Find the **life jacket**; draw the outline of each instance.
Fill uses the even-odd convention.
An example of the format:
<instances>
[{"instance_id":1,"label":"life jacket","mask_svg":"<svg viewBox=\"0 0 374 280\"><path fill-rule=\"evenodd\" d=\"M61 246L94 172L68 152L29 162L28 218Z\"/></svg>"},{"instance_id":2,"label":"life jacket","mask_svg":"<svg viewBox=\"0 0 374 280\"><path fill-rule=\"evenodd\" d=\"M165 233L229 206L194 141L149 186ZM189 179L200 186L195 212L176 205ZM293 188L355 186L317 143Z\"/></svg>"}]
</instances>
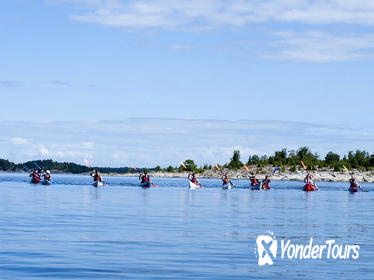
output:
<instances>
[{"instance_id":1,"label":"life jacket","mask_svg":"<svg viewBox=\"0 0 374 280\"><path fill-rule=\"evenodd\" d=\"M198 181L195 177L191 179L191 182L195 184L198 184Z\"/></svg>"},{"instance_id":2,"label":"life jacket","mask_svg":"<svg viewBox=\"0 0 374 280\"><path fill-rule=\"evenodd\" d=\"M254 186L258 185L258 180L255 178L251 178L251 186Z\"/></svg>"},{"instance_id":3,"label":"life jacket","mask_svg":"<svg viewBox=\"0 0 374 280\"><path fill-rule=\"evenodd\" d=\"M262 182L262 187L265 189L270 189L269 183L271 182L271 179L267 179Z\"/></svg>"},{"instance_id":4,"label":"life jacket","mask_svg":"<svg viewBox=\"0 0 374 280\"><path fill-rule=\"evenodd\" d=\"M149 180L148 176L142 176L141 179L141 183L144 183L149 181Z\"/></svg>"},{"instance_id":5,"label":"life jacket","mask_svg":"<svg viewBox=\"0 0 374 280\"><path fill-rule=\"evenodd\" d=\"M350 188L357 188L358 184L357 184L356 180L352 180L354 179L350 180Z\"/></svg>"},{"instance_id":6,"label":"life jacket","mask_svg":"<svg viewBox=\"0 0 374 280\"><path fill-rule=\"evenodd\" d=\"M224 184L228 184L230 180L228 179L230 178L224 178L223 180Z\"/></svg>"},{"instance_id":7,"label":"life jacket","mask_svg":"<svg viewBox=\"0 0 374 280\"><path fill-rule=\"evenodd\" d=\"M43 176L45 180L49 181L50 179L51 181L51 176L48 174L44 174Z\"/></svg>"},{"instance_id":8,"label":"life jacket","mask_svg":"<svg viewBox=\"0 0 374 280\"><path fill-rule=\"evenodd\" d=\"M96 182L97 181L101 182L102 180L101 176L100 176L96 174L94 177L94 181Z\"/></svg>"}]
</instances>

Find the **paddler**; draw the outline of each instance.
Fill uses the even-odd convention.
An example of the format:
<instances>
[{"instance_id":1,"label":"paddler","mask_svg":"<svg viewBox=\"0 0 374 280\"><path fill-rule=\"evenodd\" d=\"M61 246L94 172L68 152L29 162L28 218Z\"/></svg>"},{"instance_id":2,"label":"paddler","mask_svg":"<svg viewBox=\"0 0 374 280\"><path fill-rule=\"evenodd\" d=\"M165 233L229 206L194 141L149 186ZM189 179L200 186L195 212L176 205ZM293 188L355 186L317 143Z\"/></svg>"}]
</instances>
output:
<instances>
[{"instance_id":1,"label":"paddler","mask_svg":"<svg viewBox=\"0 0 374 280\"><path fill-rule=\"evenodd\" d=\"M223 183L223 185L225 185L229 183L231 183L230 178L229 179L228 174L223 174L221 178L221 179Z\"/></svg>"},{"instance_id":2,"label":"paddler","mask_svg":"<svg viewBox=\"0 0 374 280\"><path fill-rule=\"evenodd\" d=\"M271 181L271 174L270 176L266 175L264 180L262 181L261 185L261 189L268 190L270 189L270 185L269 185Z\"/></svg>"},{"instance_id":3,"label":"paddler","mask_svg":"<svg viewBox=\"0 0 374 280\"><path fill-rule=\"evenodd\" d=\"M257 186L259 183L257 179L255 174L252 173L252 174L249 179L250 179L251 183L250 187L251 185L251 187L253 186Z\"/></svg>"},{"instance_id":4,"label":"paddler","mask_svg":"<svg viewBox=\"0 0 374 280\"><path fill-rule=\"evenodd\" d=\"M313 176L312 175L308 173L305 178L304 181L306 184L307 185L303 188L308 191L312 191L318 189L318 188L315 183L313 179Z\"/></svg>"},{"instance_id":5,"label":"paddler","mask_svg":"<svg viewBox=\"0 0 374 280\"><path fill-rule=\"evenodd\" d=\"M188 175L188 179L194 184L196 185L200 185L200 183L196 177L195 173L190 174Z\"/></svg>"},{"instance_id":6,"label":"paddler","mask_svg":"<svg viewBox=\"0 0 374 280\"><path fill-rule=\"evenodd\" d=\"M142 184L145 183L149 183L151 182L150 178L147 173L148 172L143 172L145 173L140 173L139 177L139 181L140 179Z\"/></svg>"},{"instance_id":7,"label":"paddler","mask_svg":"<svg viewBox=\"0 0 374 280\"><path fill-rule=\"evenodd\" d=\"M100 176L100 172L99 172L94 169L91 173L91 175L93 178L94 182L102 182L103 180L101 174Z\"/></svg>"},{"instance_id":8,"label":"paddler","mask_svg":"<svg viewBox=\"0 0 374 280\"><path fill-rule=\"evenodd\" d=\"M352 192L357 192L359 187L362 191L362 188L357 181L355 177L352 176L349 181L350 182L350 186L349 190Z\"/></svg>"},{"instance_id":9,"label":"paddler","mask_svg":"<svg viewBox=\"0 0 374 280\"><path fill-rule=\"evenodd\" d=\"M40 175L37 170L33 170L30 174L29 177L32 177L32 182L36 183L40 182L41 178Z\"/></svg>"},{"instance_id":10,"label":"paddler","mask_svg":"<svg viewBox=\"0 0 374 280\"><path fill-rule=\"evenodd\" d=\"M43 175L44 180L47 181L51 181L51 177L50 172L51 171L47 170L46 171Z\"/></svg>"}]
</instances>

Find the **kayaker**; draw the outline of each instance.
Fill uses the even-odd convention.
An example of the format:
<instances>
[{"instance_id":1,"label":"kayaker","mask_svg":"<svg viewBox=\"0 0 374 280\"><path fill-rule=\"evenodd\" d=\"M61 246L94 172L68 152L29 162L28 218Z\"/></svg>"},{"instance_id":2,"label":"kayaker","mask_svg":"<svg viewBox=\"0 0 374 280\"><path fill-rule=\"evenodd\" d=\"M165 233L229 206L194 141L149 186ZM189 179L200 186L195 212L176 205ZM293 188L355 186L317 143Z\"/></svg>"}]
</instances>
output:
<instances>
[{"instance_id":1,"label":"kayaker","mask_svg":"<svg viewBox=\"0 0 374 280\"><path fill-rule=\"evenodd\" d=\"M257 179L255 174L251 174L253 175L249 177L251 178L249 178L251 182L251 185L249 186L257 186L259 183Z\"/></svg>"},{"instance_id":2,"label":"kayaker","mask_svg":"<svg viewBox=\"0 0 374 280\"><path fill-rule=\"evenodd\" d=\"M270 185L269 185L271 181L271 176L266 175L264 180L262 181L261 185L261 189L268 190L270 189Z\"/></svg>"},{"instance_id":3,"label":"kayaker","mask_svg":"<svg viewBox=\"0 0 374 280\"><path fill-rule=\"evenodd\" d=\"M90 173L91 177L93 177L94 182L101 182L103 181L101 176L100 173L101 172L99 172L94 169L93 171L92 169L91 175Z\"/></svg>"},{"instance_id":4,"label":"kayaker","mask_svg":"<svg viewBox=\"0 0 374 280\"><path fill-rule=\"evenodd\" d=\"M361 190L362 188L359 184L355 178L355 177L352 176L349 181L350 182L350 186L349 191L353 192L357 192L359 187Z\"/></svg>"},{"instance_id":5,"label":"kayaker","mask_svg":"<svg viewBox=\"0 0 374 280\"><path fill-rule=\"evenodd\" d=\"M44 180L47 181L51 181L51 177L50 172L51 171L47 170L46 171L43 175Z\"/></svg>"},{"instance_id":6,"label":"kayaker","mask_svg":"<svg viewBox=\"0 0 374 280\"><path fill-rule=\"evenodd\" d=\"M318 189L318 188L315 183L313 179L313 176L312 175L308 173L305 178L304 181L307 184L304 186L304 190L307 191L314 191Z\"/></svg>"},{"instance_id":7,"label":"kayaker","mask_svg":"<svg viewBox=\"0 0 374 280\"><path fill-rule=\"evenodd\" d=\"M139 178L141 181L141 183L145 183L150 182L150 178L147 173L148 172L143 172L145 173L140 173Z\"/></svg>"},{"instance_id":8,"label":"kayaker","mask_svg":"<svg viewBox=\"0 0 374 280\"><path fill-rule=\"evenodd\" d=\"M195 173L191 173L193 174L189 174L188 177L189 180L196 185L200 185L200 183L196 177Z\"/></svg>"},{"instance_id":9,"label":"kayaker","mask_svg":"<svg viewBox=\"0 0 374 280\"><path fill-rule=\"evenodd\" d=\"M31 172L29 176L30 177L32 177L32 182L34 183L38 183L42 180L41 179L40 175L37 170L35 170Z\"/></svg>"},{"instance_id":10,"label":"kayaker","mask_svg":"<svg viewBox=\"0 0 374 280\"><path fill-rule=\"evenodd\" d=\"M101 175L100 172L97 171L95 176L94 177L94 182L102 182L103 180Z\"/></svg>"},{"instance_id":11,"label":"kayaker","mask_svg":"<svg viewBox=\"0 0 374 280\"><path fill-rule=\"evenodd\" d=\"M223 174L221 178L221 179L223 183L223 185L225 185L231 182L230 181L230 180L227 174Z\"/></svg>"}]
</instances>

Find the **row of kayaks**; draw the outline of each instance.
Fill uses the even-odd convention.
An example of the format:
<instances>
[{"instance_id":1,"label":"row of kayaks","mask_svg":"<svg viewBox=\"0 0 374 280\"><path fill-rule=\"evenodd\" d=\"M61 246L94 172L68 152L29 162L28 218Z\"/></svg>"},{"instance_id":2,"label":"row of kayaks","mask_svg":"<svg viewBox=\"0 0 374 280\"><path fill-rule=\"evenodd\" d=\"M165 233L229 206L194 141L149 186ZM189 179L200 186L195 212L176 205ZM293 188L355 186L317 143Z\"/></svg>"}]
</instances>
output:
<instances>
[{"instance_id":1,"label":"row of kayaks","mask_svg":"<svg viewBox=\"0 0 374 280\"><path fill-rule=\"evenodd\" d=\"M51 185L54 183L50 180L37 180L33 178L30 183L36 184L40 183L43 185ZM319 190L316 188L311 184L307 184L303 187L303 191L310 192ZM192 190L200 189L201 188L201 184L196 184L190 181L189 184L189 189ZM229 190L236 187L230 182L222 185L222 189L227 190ZM270 188L262 188L260 184L259 184L255 186L251 186L251 190L270 190ZM145 188L150 188L152 183L148 182L143 182L145 183L140 183L140 187ZM97 181L96 180L93 184L94 187L101 187L104 185L103 182ZM351 187L347 190L353 193L357 192L359 191L357 187Z\"/></svg>"}]
</instances>

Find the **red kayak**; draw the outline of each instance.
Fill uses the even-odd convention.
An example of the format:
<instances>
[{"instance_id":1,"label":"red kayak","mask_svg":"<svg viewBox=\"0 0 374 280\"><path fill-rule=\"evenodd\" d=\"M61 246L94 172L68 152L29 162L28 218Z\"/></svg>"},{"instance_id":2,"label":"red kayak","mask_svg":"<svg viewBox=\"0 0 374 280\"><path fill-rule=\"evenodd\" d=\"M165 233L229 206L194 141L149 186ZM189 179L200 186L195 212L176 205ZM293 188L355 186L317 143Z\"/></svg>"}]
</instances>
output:
<instances>
[{"instance_id":1,"label":"red kayak","mask_svg":"<svg viewBox=\"0 0 374 280\"><path fill-rule=\"evenodd\" d=\"M36 184L40 183L41 179L37 177L33 177L31 181L31 183Z\"/></svg>"},{"instance_id":2,"label":"red kayak","mask_svg":"<svg viewBox=\"0 0 374 280\"><path fill-rule=\"evenodd\" d=\"M358 192L358 188L356 187L350 187L349 190L351 193Z\"/></svg>"},{"instance_id":3,"label":"red kayak","mask_svg":"<svg viewBox=\"0 0 374 280\"><path fill-rule=\"evenodd\" d=\"M316 188L313 187L312 184L308 183L304 186L303 190L308 192L315 191L316 191Z\"/></svg>"}]
</instances>

